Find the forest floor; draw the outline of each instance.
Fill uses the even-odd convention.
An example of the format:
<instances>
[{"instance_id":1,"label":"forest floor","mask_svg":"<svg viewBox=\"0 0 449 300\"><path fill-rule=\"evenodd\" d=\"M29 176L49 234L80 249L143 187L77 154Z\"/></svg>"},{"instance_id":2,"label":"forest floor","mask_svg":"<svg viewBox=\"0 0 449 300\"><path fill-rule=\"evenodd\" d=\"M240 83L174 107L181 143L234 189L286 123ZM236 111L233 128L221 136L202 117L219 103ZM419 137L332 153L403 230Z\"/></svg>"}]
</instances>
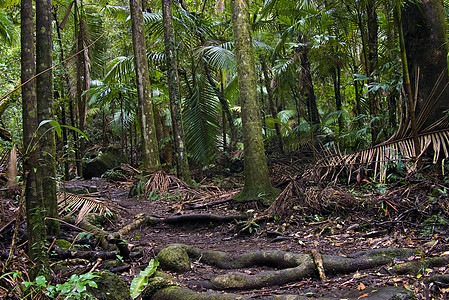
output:
<instances>
[{"instance_id":1,"label":"forest floor","mask_svg":"<svg viewBox=\"0 0 449 300\"><path fill-rule=\"evenodd\" d=\"M184 201L171 197L155 199L127 197L128 189L120 184L101 181L73 182L68 184L96 185L102 191L106 191L114 201L126 209L107 230L115 231L132 222L136 216L143 213L163 218L179 215L199 214L236 215L244 213L253 217L249 222L237 221L218 223L208 221L194 220L170 224L162 223L137 228L123 237L129 243L147 248L147 256L133 262L130 270L123 274L129 282L155 254L156 250L173 243L188 244L202 249L223 251L236 256L253 251L262 250L278 250L307 254L316 249L322 254L346 256L353 253L378 248L411 248L417 250L417 257L430 257L444 255L449 251L448 238L448 231L434 227L429 231L422 232L429 227L420 226L419 220L426 217L421 215L432 203L423 201L424 194L429 193L429 185L435 182L424 180L419 180L412 184L394 186L373 192L356 188L354 200L359 201L356 208L347 210L342 209L322 215L314 212L304 216L304 211L299 211L287 218L279 219L258 219L266 210L254 203L244 205L229 201L221 203L212 197L201 201ZM261 299L268 296L290 294L313 297L338 296L350 291L355 292L361 298L368 295L365 290L386 286L399 286L413 291L419 299L446 299L449 291L444 287L426 286L425 279L432 275L448 273L446 267L423 269L419 274L403 275L395 275L389 271L388 266L360 271L355 273L330 275L325 282L317 278L308 278L299 282L247 291L233 291L233 293ZM194 290L204 291L194 283L200 282L229 271L214 268L194 261L191 271L181 274L172 274L182 283ZM247 274L255 274L267 268L254 268L238 270ZM411 207L407 207L407 196L415 201ZM348 194L339 195L339 190L333 192L338 197L347 197ZM206 204L213 204L209 207L196 208ZM397 194L402 195L402 199L398 199ZM414 185L416 189L410 189Z\"/></svg>"},{"instance_id":2,"label":"forest floor","mask_svg":"<svg viewBox=\"0 0 449 300\"><path fill-rule=\"evenodd\" d=\"M315 250L323 254L346 256L356 252L380 248L409 248L417 250L415 259L446 255L449 250L448 240L449 230L438 221L426 226L424 220L436 215L447 218L447 198L445 186L440 179L413 179L389 185L370 183L367 179L364 188L357 185L341 187L312 186L304 191L309 202L309 208L297 200L292 202L285 215L268 218L263 218L267 211L256 203L238 204L230 200L240 186L241 178L221 178L219 182L229 188L220 190L211 180L202 191L212 196L187 198L183 189L158 196L152 193L144 197L128 197L129 190L137 182L112 182L101 179L93 180L76 180L65 182L65 186L94 186L98 189L97 196L113 202L122 208L111 222L105 224L103 229L109 232L115 232L134 221L139 214L151 215L161 219L182 215L199 214L211 214L223 216L247 214L250 221L211 222L193 218L189 221L172 223L159 222L152 225L140 226L121 237L132 247L142 249L143 256L124 262L130 266L119 274L129 283L142 270L161 248L172 243L191 245L202 249L223 251L235 256L259 250L277 250L308 254ZM232 292L256 299L264 299L274 295L297 295L311 297L342 296L348 291L358 298L367 297L366 291L385 286L396 286L413 291L418 299L446 299L449 293L446 285L426 284L426 279L433 275L449 273L448 267L424 268L418 274L396 275L390 271L390 264L382 267L345 274L328 275L325 281L312 277L282 285ZM185 273L172 275L183 285L196 291L206 290L197 284L229 271L213 268L198 261L193 261L191 270ZM14 203L4 201L2 227L4 237L7 230L3 225L12 217L7 210L13 211ZM269 268L253 267L237 270L246 274L256 274ZM289 181L285 180L280 186L286 189ZM3 251L8 247L5 243L0 243ZM431 195L434 190L440 190L439 195ZM311 204L312 198L319 203ZM290 182L296 180L290 176Z\"/></svg>"}]
</instances>

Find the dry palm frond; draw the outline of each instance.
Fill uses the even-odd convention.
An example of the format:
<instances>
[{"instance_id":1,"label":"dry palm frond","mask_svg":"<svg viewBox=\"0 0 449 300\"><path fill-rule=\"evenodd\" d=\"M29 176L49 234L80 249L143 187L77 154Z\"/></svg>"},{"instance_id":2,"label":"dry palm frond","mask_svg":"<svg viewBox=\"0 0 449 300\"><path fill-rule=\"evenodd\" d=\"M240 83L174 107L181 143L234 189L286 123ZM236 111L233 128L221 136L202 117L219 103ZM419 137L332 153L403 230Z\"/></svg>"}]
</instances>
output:
<instances>
[{"instance_id":1,"label":"dry palm frond","mask_svg":"<svg viewBox=\"0 0 449 300\"><path fill-rule=\"evenodd\" d=\"M96 213L100 215L104 215L110 213L116 212L123 209L119 205L109 200L72 194L59 191L57 197L58 195L58 199L59 213L60 217L72 216L77 214L75 222L77 224L82 221L85 216L90 213Z\"/></svg>"},{"instance_id":2,"label":"dry palm frond","mask_svg":"<svg viewBox=\"0 0 449 300\"><path fill-rule=\"evenodd\" d=\"M18 172L17 167L17 151L16 146L14 143L12 150L11 148L8 166L8 187L11 188L16 188L17 186L17 176Z\"/></svg>"},{"instance_id":3,"label":"dry palm frond","mask_svg":"<svg viewBox=\"0 0 449 300\"><path fill-rule=\"evenodd\" d=\"M146 183L144 188L146 197L151 192L161 193L170 192L176 190L188 190L191 188L187 184L175 176L168 174L163 171L157 171L147 176L148 179Z\"/></svg>"},{"instance_id":4,"label":"dry palm frond","mask_svg":"<svg viewBox=\"0 0 449 300\"><path fill-rule=\"evenodd\" d=\"M333 154L329 154L319 161L315 170L319 174L321 179L327 178L336 181L343 170L347 171L349 182L353 173L358 173L364 168L371 168L374 172L374 177L379 176L380 181L386 180L387 174L387 170L390 163L396 165L400 162L407 162L403 165L406 167L408 172L416 171L416 167L414 154L415 148L412 137L395 140L391 140L376 146L349 154L342 154L337 147L333 149ZM421 147L419 158L433 149L433 163L435 164L441 160L443 167L445 161L449 156L449 128L425 133L419 135L419 139Z\"/></svg>"}]
</instances>

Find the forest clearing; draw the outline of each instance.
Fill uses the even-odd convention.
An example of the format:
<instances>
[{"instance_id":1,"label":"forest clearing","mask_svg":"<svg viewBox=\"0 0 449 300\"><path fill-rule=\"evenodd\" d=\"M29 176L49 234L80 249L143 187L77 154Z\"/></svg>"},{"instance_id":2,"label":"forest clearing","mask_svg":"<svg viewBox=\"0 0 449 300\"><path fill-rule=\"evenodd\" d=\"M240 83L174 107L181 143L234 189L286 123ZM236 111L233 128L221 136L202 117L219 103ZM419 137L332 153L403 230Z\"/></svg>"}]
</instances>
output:
<instances>
[{"instance_id":1,"label":"forest clearing","mask_svg":"<svg viewBox=\"0 0 449 300\"><path fill-rule=\"evenodd\" d=\"M449 208L448 190L449 108L448 36L449 2L441 0L347 0L343 1L235 0L135 0L123 1L61 0L0 0L0 298L10 299L446 299L449 292L448 256Z\"/></svg>"}]
</instances>

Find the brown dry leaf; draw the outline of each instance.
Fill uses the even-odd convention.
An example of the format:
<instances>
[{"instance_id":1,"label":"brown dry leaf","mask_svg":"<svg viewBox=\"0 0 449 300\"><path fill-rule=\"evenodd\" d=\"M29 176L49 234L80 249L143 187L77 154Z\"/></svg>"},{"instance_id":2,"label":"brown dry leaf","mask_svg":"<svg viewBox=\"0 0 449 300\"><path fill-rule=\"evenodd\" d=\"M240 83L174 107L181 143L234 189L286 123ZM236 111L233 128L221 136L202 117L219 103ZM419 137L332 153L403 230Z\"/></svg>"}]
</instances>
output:
<instances>
[{"instance_id":1,"label":"brown dry leaf","mask_svg":"<svg viewBox=\"0 0 449 300\"><path fill-rule=\"evenodd\" d=\"M362 291L362 290L366 289L366 287L363 283L359 283L358 287L356 288L360 291Z\"/></svg>"},{"instance_id":2,"label":"brown dry leaf","mask_svg":"<svg viewBox=\"0 0 449 300\"><path fill-rule=\"evenodd\" d=\"M367 293L363 294L362 295L357 298L359 299L364 298L370 295Z\"/></svg>"}]
</instances>

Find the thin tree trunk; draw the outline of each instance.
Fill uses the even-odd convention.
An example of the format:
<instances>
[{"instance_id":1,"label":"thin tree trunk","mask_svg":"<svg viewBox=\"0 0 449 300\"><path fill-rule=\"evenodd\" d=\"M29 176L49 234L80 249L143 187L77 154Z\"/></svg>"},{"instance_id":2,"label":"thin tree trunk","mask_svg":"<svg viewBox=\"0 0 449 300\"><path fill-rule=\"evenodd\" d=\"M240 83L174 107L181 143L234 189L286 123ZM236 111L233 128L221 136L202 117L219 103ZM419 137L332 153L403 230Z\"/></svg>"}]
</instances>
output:
<instances>
[{"instance_id":1,"label":"thin tree trunk","mask_svg":"<svg viewBox=\"0 0 449 300\"><path fill-rule=\"evenodd\" d=\"M25 199L27 222L28 245L29 255L32 260L36 263L32 277L36 276L40 270L47 269L48 260L46 248L46 231L44 215L39 212L44 210L42 198L38 197L40 184L36 175L37 163L37 152L34 148L33 136L37 127L37 108L35 84L35 80L32 80L22 87L22 105L23 127L23 146L22 153L24 154L23 161L23 172L26 185L25 192ZM23 84L35 75L35 58L34 54L35 50L34 43L33 4L32 0L21 0L21 80Z\"/></svg>"},{"instance_id":2,"label":"thin tree trunk","mask_svg":"<svg viewBox=\"0 0 449 300\"><path fill-rule=\"evenodd\" d=\"M172 10L172 0L163 0L162 4L164 24L165 51L167 62L168 81L170 104L170 108L172 120L172 126L174 141L175 154L177 166L177 176L189 184L191 182L190 173L186 152L183 140L182 120L181 119L179 82L176 57L175 54L175 47Z\"/></svg>"},{"instance_id":3,"label":"thin tree trunk","mask_svg":"<svg viewBox=\"0 0 449 300\"><path fill-rule=\"evenodd\" d=\"M378 64L378 28L376 6L376 0L368 0L366 5L367 15L367 34L368 38L367 41L368 53L367 72L367 76L371 78L367 82L371 83L376 80ZM380 100L376 92L370 92L368 95L370 112L371 118L379 116L380 110ZM374 121L371 125L372 145L376 144L377 137L380 131L380 121Z\"/></svg>"},{"instance_id":4,"label":"thin tree trunk","mask_svg":"<svg viewBox=\"0 0 449 300\"><path fill-rule=\"evenodd\" d=\"M142 153L143 169L150 171L155 171L160 169L159 144L157 139L153 105L151 101L151 90L147 57L146 53L145 32L143 19L142 4L142 0L130 0L131 21L132 29L132 35L137 86L138 96L138 107L141 130L142 148Z\"/></svg>"},{"instance_id":5,"label":"thin tree trunk","mask_svg":"<svg viewBox=\"0 0 449 300\"><path fill-rule=\"evenodd\" d=\"M238 67L239 88L242 110L241 114L242 118L244 153L244 188L238 195L233 198L237 201L259 201L265 205L270 205L278 195L278 191L271 184L268 175L268 169L261 130L260 112L257 97L257 85L253 46L252 45L250 17L249 16L249 0L231 0L232 22L234 37L236 59Z\"/></svg>"},{"instance_id":6,"label":"thin tree trunk","mask_svg":"<svg viewBox=\"0 0 449 300\"><path fill-rule=\"evenodd\" d=\"M42 181L42 188L40 197L42 197L45 208L45 216L52 218L46 220L47 229L47 233L51 235L55 235L59 234L59 222L53 219L58 219L58 209L56 193L56 163L55 159L56 151L54 130L48 124L38 131L41 136L39 144L39 161L38 174ZM51 4L51 0L36 0L36 7L36 72L39 73L46 70L52 66L52 25ZM37 77L36 82L37 100L37 114L39 123L45 120L54 120L54 115L52 110L53 94L53 86L52 71L50 70Z\"/></svg>"},{"instance_id":7,"label":"thin tree trunk","mask_svg":"<svg viewBox=\"0 0 449 300\"><path fill-rule=\"evenodd\" d=\"M268 73L268 69L264 58L261 58L261 64L262 70L264 77L264 81L265 87L267 91L269 109L271 114L272 118L277 118L277 113L275 108L273 96L273 92L271 86L271 82L270 77ZM275 122L277 123L274 124L276 133L279 151L282 155L284 152L284 148L282 136L279 123Z\"/></svg>"},{"instance_id":8,"label":"thin tree trunk","mask_svg":"<svg viewBox=\"0 0 449 300\"><path fill-rule=\"evenodd\" d=\"M339 113L338 121L339 129L338 128L340 134L341 133L343 129L343 118L341 112L342 114L342 108L341 89L340 91L341 83L341 71L339 66L335 66L333 76L334 78L333 83L334 81L334 92L336 105L336 109Z\"/></svg>"}]
</instances>

